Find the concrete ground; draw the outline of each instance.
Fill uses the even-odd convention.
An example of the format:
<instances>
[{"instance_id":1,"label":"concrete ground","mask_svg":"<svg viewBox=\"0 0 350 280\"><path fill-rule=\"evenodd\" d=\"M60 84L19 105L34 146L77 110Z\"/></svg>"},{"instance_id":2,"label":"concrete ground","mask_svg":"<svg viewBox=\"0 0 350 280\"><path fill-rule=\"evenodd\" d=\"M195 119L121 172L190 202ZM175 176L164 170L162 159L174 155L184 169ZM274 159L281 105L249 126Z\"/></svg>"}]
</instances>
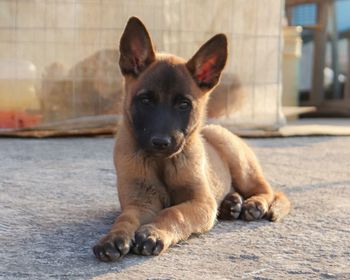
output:
<instances>
[{"instance_id":1,"label":"concrete ground","mask_svg":"<svg viewBox=\"0 0 350 280\"><path fill-rule=\"evenodd\" d=\"M93 255L91 248L101 235L107 232L119 210L115 185L115 176L112 161L113 139L80 138L36 140L0 139L0 279L222 279L350 279L350 137L302 137L247 140L257 153L267 177L274 187L288 193L294 207L290 215L281 223L260 222L220 222L209 233L194 237L174 247L160 257L143 257L131 255L116 263L102 263L97 261Z\"/></svg>"}]
</instances>

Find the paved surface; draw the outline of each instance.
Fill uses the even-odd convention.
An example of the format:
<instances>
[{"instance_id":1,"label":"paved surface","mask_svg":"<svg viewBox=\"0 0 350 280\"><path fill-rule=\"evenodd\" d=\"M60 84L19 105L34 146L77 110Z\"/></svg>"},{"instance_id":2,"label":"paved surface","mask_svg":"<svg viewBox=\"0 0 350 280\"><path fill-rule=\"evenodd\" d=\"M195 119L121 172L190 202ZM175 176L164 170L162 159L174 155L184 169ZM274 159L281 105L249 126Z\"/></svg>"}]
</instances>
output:
<instances>
[{"instance_id":1,"label":"paved surface","mask_svg":"<svg viewBox=\"0 0 350 280\"><path fill-rule=\"evenodd\" d=\"M113 140L84 138L37 140L0 139L0 279L202 279L350 279L350 137L313 137L307 138L265 139L248 140L258 155L268 178L273 185L289 195L294 205L292 213L282 223L272 223L264 221L248 223L242 222L219 222L211 232L195 237L174 247L160 257L142 257L131 255L116 263L100 263L93 256L91 247L109 228L118 210L112 156Z\"/></svg>"}]
</instances>

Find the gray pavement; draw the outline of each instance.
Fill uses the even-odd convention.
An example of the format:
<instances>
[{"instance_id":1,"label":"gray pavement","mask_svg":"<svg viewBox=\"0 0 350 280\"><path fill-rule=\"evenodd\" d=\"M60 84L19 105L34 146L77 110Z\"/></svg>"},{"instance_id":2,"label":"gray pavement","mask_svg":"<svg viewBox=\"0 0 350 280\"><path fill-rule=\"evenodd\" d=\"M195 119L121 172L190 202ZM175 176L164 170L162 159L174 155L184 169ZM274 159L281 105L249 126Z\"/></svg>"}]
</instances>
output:
<instances>
[{"instance_id":1,"label":"gray pavement","mask_svg":"<svg viewBox=\"0 0 350 280\"><path fill-rule=\"evenodd\" d=\"M112 161L113 138L76 138L36 140L0 139L0 279L212 279L350 279L350 137L303 137L299 138L254 139L248 141L258 155L266 175L272 185L288 194L294 206L290 215L282 223L258 222L220 222L209 233L194 237L172 248L160 257L143 257L131 255L116 263L100 263L94 258L91 248L101 235L107 232L119 210L115 185L115 176Z\"/></svg>"}]
</instances>

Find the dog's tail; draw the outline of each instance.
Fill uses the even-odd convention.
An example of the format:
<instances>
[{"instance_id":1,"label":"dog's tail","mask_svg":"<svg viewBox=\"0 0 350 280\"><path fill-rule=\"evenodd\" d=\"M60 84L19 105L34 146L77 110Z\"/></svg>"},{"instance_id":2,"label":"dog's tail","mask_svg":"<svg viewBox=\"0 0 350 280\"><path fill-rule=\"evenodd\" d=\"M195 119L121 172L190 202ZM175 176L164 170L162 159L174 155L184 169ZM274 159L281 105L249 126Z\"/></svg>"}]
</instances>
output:
<instances>
[{"instance_id":1,"label":"dog's tail","mask_svg":"<svg viewBox=\"0 0 350 280\"><path fill-rule=\"evenodd\" d=\"M276 192L275 195L274 199L270 206L269 210L266 215L265 217L269 220L275 222L282 220L284 216L285 216L289 213L291 208L291 204L289 200L285 194L281 192Z\"/></svg>"}]
</instances>

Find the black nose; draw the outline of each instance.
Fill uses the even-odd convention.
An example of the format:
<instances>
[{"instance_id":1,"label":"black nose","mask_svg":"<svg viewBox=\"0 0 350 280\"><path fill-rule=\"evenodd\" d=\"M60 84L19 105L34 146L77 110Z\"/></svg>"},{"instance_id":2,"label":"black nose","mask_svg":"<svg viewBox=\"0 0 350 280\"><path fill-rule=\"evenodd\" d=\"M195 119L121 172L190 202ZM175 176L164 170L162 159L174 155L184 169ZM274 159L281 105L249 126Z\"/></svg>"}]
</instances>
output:
<instances>
[{"instance_id":1,"label":"black nose","mask_svg":"<svg viewBox=\"0 0 350 280\"><path fill-rule=\"evenodd\" d=\"M155 148L159 150L164 150L170 147L171 142L171 138L167 136L153 136L151 139L151 143L153 148Z\"/></svg>"}]
</instances>

